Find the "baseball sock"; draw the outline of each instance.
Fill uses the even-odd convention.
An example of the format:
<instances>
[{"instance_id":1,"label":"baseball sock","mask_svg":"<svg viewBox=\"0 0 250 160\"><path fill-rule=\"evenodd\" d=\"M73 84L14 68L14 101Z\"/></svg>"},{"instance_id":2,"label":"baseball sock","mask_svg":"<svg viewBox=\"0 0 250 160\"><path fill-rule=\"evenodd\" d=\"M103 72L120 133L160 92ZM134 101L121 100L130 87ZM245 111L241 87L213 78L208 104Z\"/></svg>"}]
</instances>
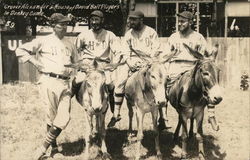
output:
<instances>
[{"instance_id":1,"label":"baseball sock","mask_svg":"<svg viewBox=\"0 0 250 160\"><path fill-rule=\"evenodd\" d=\"M51 144L52 149L53 148L57 147L57 145L56 138ZM51 127L51 125L47 124L47 133L48 133Z\"/></svg>"},{"instance_id":2,"label":"baseball sock","mask_svg":"<svg viewBox=\"0 0 250 160\"><path fill-rule=\"evenodd\" d=\"M120 114L121 105L122 105L124 97L125 94L123 93L115 93L115 97L114 98L115 102L114 117L118 118L118 117Z\"/></svg>"},{"instance_id":3,"label":"baseball sock","mask_svg":"<svg viewBox=\"0 0 250 160\"><path fill-rule=\"evenodd\" d=\"M47 149L48 149L49 146L53 143L55 143L56 139L59 135L61 132L63 130L55 126L51 126L48 132L47 133L45 140L43 144L44 148Z\"/></svg>"}]
</instances>

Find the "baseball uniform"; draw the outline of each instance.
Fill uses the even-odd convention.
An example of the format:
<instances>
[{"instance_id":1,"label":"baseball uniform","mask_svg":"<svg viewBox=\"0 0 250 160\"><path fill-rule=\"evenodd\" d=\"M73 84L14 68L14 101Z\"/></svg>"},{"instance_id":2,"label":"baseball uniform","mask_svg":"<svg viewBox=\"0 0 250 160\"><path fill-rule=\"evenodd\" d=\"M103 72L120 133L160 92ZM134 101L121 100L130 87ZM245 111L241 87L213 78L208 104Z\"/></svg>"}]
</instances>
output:
<instances>
[{"instance_id":1,"label":"baseball uniform","mask_svg":"<svg viewBox=\"0 0 250 160\"><path fill-rule=\"evenodd\" d=\"M85 58L94 56L111 62L113 59L114 55L117 51L117 46L116 44L118 39L117 38L113 32L103 29L102 29L100 33L96 33L91 29L86 31L79 34L75 42L75 45L78 51L80 61L81 60L83 60L82 63L92 65L93 61ZM83 81L85 77L85 73L81 72L82 73L77 73L76 80L77 83ZM111 76L110 72L105 72L106 78L106 84L112 83L111 82ZM103 66L107 64L107 62L98 62L99 66Z\"/></svg>"},{"instance_id":2,"label":"baseball uniform","mask_svg":"<svg viewBox=\"0 0 250 160\"><path fill-rule=\"evenodd\" d=\"M66 127L70 119L70 86L69 79L72 73L72 69L64 67L64 65L72 63L77 59L77 51L72 43L68 40L64 38L60 40L54 33L49 35L35 39L33 41L26 43L21 46L16 50L16 54L19 58L21 62L25 62L32 58L32 54L36 54L37 60L42 64L44 68L40 72L40 77L39 81L41 94L46 106L48 106L47 111L47 124L51 126L52 124L57 127L63 129Z\"/></svg>"}]
</instances>

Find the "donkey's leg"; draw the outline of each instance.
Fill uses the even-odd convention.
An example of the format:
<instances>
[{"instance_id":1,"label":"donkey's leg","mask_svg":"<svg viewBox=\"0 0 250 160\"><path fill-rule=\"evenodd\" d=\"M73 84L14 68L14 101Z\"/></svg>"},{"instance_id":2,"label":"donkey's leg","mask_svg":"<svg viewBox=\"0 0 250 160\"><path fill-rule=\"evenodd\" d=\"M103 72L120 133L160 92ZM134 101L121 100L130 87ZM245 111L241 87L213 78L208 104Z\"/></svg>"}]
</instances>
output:
<instances>
[{"instance_id":1,"label":"donkey's leg","mask_svg":"<svg viewBox=\"0 0 250 160\"><path fill-rule=\"evenodd\" d=\"M85 150L85 159L88 159L89 157L89 151L91 144L92 137L93 125L92 121L93 117L92 115L89 115L86 111L85 114L87 122L85 134L85 141L86 145Z\"/></svg>"},{"instance_id":2,"label":"donkey's leg","mask_svg":"<svg viewBox=\"0 0 250 160\"><path fill-rule=\"evenodd\" d=\"M198 147L199 153L199 159L205 159L205 155L203 141L203 127L202 129L203 125L202 127L203 123L204 111L205 110L201 111L199 115L198 114L196 118L197 128L197 133L196 137L199 145Z\"/></svg>"},{"instance_id":3,"label":"donkey's leg","mask_svg":"<svg viewBox=\"0 0 250 160\"><path fill-rule=\"evenodd\" d=\"M181 115L181 119L182 125L183 126L182 129L182 133L181 137L182 141L182 158L186 158L187 156L187 139L188 135L187 128L187 117L186 117L183 115Z\"/></svg>"},{"instance_id":4,"label":"donkey's leg","mask_svg":"<svg viewBox=\"0 0 250 160\"><path fill-rule=\"evenodd\" d=\"M136 155L135 159L138 160L140 159L141 153L141 144L143 137L143 122L144 116L145 114L141 112L141 110L137 107L136 115L137 119L137 130L138 130L137 134L137 138L136 151Z\"/></svg>"},{"instance_id":5,"label":"donkey's leg","mask_svg":"<svg viewBox=\"0 0 250 160\"><path fill-rule=\"evenodd\" d=\"M191 118L190 121L190 127L189 134L189 138L192 138L194 135L193 129L194 127L194 118Z\"/></svg>"},{"instance_id":6,"label":"donkey's leg","mask_svg":"<svg viewBox=\"0 0 250 160\"><path fill-rule=\"evenodd\" d=\"M155 147L157 155L157 157L159 160L162 159L162 155L160 150L159 139L159 130L157 126L158 111L156 108L155 110L151 112L152 117L153 127L155 134Z\"/></svg>"},{"instance_id":7,"label":"donkey's leg","mask_svg":"<svg viewBox=\"0 0 250 160\"><path fill-rule=\"evenodd\" d=\"M100 117L100 123L101 133L100 131L101 139L101 148L103 155L103 159L111 159L111 157L108 153L107 151L107 147L105 141L106 136L105 121L105 114L101 114Z\"/></svg>"},{"instance_id":8,"label":"donkey's leg","mask_svg":"<svg viewBox=\"0 0 250 160\"><path fill-rule=\"evenodd\" d=\"M177 144L178 139L179 135L179 133L181 125L181 118L179 114L178 119L178 123L174 133L174 142Z\"/></svg>"},{"instance_id":9,"label":"donkey's leg","mask_svg":"<svg viewBox=\"0 0 250 160\"><path fill-rule=\"evenodd\" d=\"M129 112L128 111L129 119L129 135L128 135L130 139L132 135L132 130L133 116L134 115L133 108L131 107L133 107L131 103L130 104L129 100L127 100L127 105Z\"/></svg>"}]
</instances>

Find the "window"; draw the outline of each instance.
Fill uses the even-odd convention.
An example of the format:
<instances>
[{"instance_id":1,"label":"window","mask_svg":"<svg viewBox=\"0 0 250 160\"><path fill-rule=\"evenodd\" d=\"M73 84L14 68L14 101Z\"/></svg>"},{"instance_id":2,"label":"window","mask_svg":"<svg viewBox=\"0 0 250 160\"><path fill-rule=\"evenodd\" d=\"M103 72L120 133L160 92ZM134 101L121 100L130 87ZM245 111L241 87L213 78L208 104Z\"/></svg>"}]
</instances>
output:
<instances>
[{"instance_id":1,"label":"window","mask_svg":"<svg viewBox=\"0 0 250 160\"><path fill-rule=\"evenodd\" d=\"M158 34L162 37L169 37L172 33L176 31L176 27L178 31L178 24L177 26L178 18L175 13L179 13L185 11L189 11L193 13L194 15L194 23L191 28L199 32L204 36L208 36L217 35L217 31L216 27L217 23L213 21L213 15L214 11L213 4L212 2L163 2L158 4L158 24L157 26L158 30Z\"/></svg>"}]
</instances>

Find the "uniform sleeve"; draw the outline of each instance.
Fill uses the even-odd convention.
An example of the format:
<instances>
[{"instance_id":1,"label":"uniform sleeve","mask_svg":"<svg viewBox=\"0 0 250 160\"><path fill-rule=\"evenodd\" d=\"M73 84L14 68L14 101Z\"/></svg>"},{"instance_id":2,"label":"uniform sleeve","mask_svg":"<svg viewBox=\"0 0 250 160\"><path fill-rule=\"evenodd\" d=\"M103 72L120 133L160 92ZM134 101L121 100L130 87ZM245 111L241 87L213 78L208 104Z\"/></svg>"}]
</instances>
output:
<instances>
[{"instance_id":1,"label":"uniform sleeve","mask_svg":"<svg viewBox=\"0 0 250 160\"><path fill-rule=\"evenodd\" d=\"M111 54L117 54L115 53L119 51L119 45L120 39L117 37L116 36L114 33L110 32L109 43Z\"/></svg>"},{"instance_id":2,"label":"uniform sleeve","mask_svg":"<svg viewBox=\"0 0 250 160\"><path fill-rule=\"evenodd\" d=\"M75 46L78 52L79 53L83 51L86 46L84 36L81 32L77 37L74 43Z\"/></svg>"},{"instance_id":3,"label":"uniform sleeve","mask_svg":"<svg viewBox=\"0 0 250 160\"><path fill-rule=\"evenodd\" d=\"M161 43L159 51L160 51L160 53L158 57L159 57L159 59L163 60L170 56L172 56L170 55L174 53L171 51L174 50L174 44L173 46L172 43L172 38L170 37L169 36L168 40ZM172 50L171 49L170 45L171 47L172 44Z\"/></svg>"},{"instance_id":4,"label":"uniform sleeve","mask_svg":"<svg viewBox=\"0 0 250 160\"><path fill-rule=\"evenodd\" d=\"M130 43L131 43L131 39L128 32L130 31L128 31L122 39L121 37L121 39L120 43L121 41L120 54L122 55L123 61L125 61L130 57L131 51L129 47Z\"/></svg>"},{"instance_id":5,"label":"uniform sleeve","mask_svg":"<svg viewBox=\"0 0 250 160\"><path fill-rule=\"evenodd\" d=\"M72 44L71 58L71 63L76 63L79 59L78 51L76 47L76 45Z\"/></svg>"},{"instance_id":6,"label":"uniform sleeve","mask_svg":"<svg viewBox=\"0 0 250 160\"><path fill-rule=\"evenodd\" d=\"M42 40L40 39L35 39L30 42L28 42L18 47L15 52L17 57L19 58L20 62L24 63L28 61L28 60L32 58L32 55L35 55L41 48L42 44Z\"/></svg>"},{"instance_id":7,"label":"uniform sleeve","mask_svg":"<svg viewBox=\"0 0 250 160\"><path fill-rule=\"evenodd\" d=\"M156 53L160 51L161 51L161 46L158 35L155 30L154 32L153 30L152 36L151 34L152 42L151 51L150 55L152 58L155 54Z\"/></svg>"},{"instance_id":8,"label":"uniform sleeve","mask_svg":"<svg viewBox=\"0 0 250 160\"><path fill-rule=\"evenodd\" d=\"M196 49L196 50L203 55L208 54L212 53L211 52L211 48L208 44L205 38L201 35L200 34L200 39L199 37L198 41L200 44L194 48Z\"/></svg>"},{"instance_id":9,"label":"uniform sleeve","mask_svg":"<svg viewBox=\"0 0 250 160\"><path fill-rule=\"evenodd\" d=\"M175 50L176 48L175 49L174 39L174 35L173 34L168 38L166 48L168 49L167 52L171 52L171 50Z\"/></svg>"}]
</instances>

